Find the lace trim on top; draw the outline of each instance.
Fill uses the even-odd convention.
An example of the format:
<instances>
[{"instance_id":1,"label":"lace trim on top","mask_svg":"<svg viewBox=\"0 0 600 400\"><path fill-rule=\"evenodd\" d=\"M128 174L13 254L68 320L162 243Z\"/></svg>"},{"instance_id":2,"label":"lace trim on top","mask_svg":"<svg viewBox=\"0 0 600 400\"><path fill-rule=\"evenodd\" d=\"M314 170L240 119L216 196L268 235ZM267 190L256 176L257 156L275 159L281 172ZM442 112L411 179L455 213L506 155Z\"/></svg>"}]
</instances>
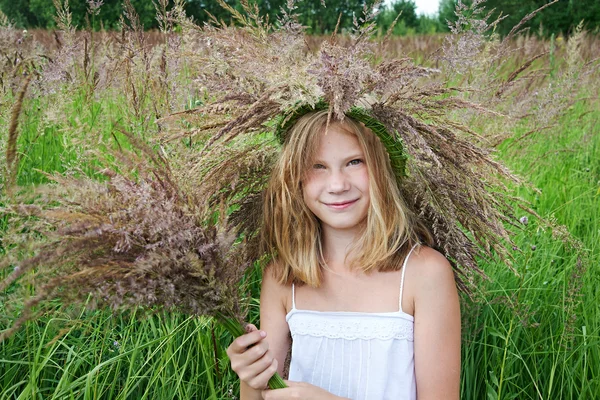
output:
<instances>
[{"instance_id":1,"label":"lace trim on top","mask_svg":"<svg viewBox=\"0 0 600 400\"><path fill-rule=\"evenodd\" d=\"M292 336L301 335L317 337L337 338L349 340L361 339L366 340L376 339L381 340L390 340L395 339L413 341L414 337L414 318L410 315L402 312L376 313L344 312L326 312L292 309L286 317Z\"/></svg>"}]
</instances>

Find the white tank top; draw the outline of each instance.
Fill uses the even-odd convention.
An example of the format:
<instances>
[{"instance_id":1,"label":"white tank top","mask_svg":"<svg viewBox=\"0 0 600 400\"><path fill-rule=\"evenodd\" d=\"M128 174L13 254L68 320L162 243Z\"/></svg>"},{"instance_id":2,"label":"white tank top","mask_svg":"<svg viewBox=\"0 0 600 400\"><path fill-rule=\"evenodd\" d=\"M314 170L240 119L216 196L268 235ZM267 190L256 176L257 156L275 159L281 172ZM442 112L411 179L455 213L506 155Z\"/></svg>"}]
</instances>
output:
<instances>
[{"instance_id":1,"label":"white tank top","mask_svg":"<svg viewBox=\"0 0 600 400\"><path fill-rule=\"evenodd\" d=\"M292 308L286 317L293 341L289 376L289 380L306 382L320 387L335 395L355 400L416 400L413 333L414 317L402 311L402 297L405 269L407 261L415 246L408 253L402 268L399 303L399 311L376 313L354 312L326 312L296 309L295 302L295 290L292 284Z\"/></svg>"}]
</instances>

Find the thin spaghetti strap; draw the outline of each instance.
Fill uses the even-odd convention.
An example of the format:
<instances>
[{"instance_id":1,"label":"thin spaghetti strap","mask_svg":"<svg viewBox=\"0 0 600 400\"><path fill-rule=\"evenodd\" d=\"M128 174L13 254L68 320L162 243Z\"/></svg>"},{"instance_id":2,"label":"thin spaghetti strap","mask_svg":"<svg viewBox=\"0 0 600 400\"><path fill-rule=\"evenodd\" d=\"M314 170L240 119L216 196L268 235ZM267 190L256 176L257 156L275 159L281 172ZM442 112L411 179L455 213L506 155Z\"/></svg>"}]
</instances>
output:
<instances>
[{"instance_id":1,"label":"thin spaghetti strap","mask_svg":"<svg viewBox=\"0 0 600 400\"><path fill-rule=\"evenodd\" d=\"M400 288L399 303L399 311L403 313L402 304L403 289L404 283L404 279L407 262L414 249L418 246L418 243L414 245L413 246L407 255L405 259L402 267L401 280Z\"/></svg>"},{"instance_id":2,"label":"thin spaghetti strap","mask_svg":"<svg viewBox=\"0 0 600 400\"><path fill-rule=\"evenodd\" d=\"M296 309L295 302L295 287L293 282L292 284L292 309Z\"/></svg>"}]
</instances>

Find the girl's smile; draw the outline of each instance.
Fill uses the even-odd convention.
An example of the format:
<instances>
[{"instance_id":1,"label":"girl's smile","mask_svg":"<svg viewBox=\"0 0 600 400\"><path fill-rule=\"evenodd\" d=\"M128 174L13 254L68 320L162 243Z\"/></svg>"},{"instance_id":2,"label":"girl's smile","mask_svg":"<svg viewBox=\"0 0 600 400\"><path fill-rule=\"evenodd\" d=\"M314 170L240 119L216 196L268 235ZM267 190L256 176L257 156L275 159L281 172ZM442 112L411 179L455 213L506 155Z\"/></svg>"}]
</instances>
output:
<instances>
[{"instance_id":1,"label":"girl's smile","mask_svg":"<svg viewBox=\"0 0 600 400\"><path fill-rule=\"evenodd\" d=\"M356 203L357 200L349 200L351 201L339 202L331 203L327 204L326 202L326 205L336 210L342 210L347 208Z\"/></svg>"}]
</instances>

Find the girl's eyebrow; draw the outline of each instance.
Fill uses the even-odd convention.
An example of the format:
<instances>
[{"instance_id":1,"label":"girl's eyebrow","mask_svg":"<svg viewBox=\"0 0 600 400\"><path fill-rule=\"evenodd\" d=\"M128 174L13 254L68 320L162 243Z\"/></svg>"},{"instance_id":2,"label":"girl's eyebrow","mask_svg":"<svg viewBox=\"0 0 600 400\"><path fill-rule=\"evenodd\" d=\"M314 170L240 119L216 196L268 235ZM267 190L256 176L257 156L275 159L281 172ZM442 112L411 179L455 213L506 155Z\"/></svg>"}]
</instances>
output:
<instances>
[{"instance_id":1,"label":"girl's eyebrow","mask_svg":"<svg viewBox=\"0 0 600 400\"><path fill-rule=\"evenodd\" d=\"M355 159L364 159L364 157L365 157L363 153L355 153L349 156L345 156L342 160L346 162ZM327 164L326 162L321 159L316 158L312 163L313 164Z\"/></svg>"},{"instance_id":2,"label":"girl's eyebrow","mask_svg":"<svg viewBox=\"0 0 600 400\"><path fill-rule=\"evenodd\" d=\"M355 153L355 154L345 157L345 160L350 160L355 159L364 158L364 154L362 153Z\"/></svg>"}]
</instances>

